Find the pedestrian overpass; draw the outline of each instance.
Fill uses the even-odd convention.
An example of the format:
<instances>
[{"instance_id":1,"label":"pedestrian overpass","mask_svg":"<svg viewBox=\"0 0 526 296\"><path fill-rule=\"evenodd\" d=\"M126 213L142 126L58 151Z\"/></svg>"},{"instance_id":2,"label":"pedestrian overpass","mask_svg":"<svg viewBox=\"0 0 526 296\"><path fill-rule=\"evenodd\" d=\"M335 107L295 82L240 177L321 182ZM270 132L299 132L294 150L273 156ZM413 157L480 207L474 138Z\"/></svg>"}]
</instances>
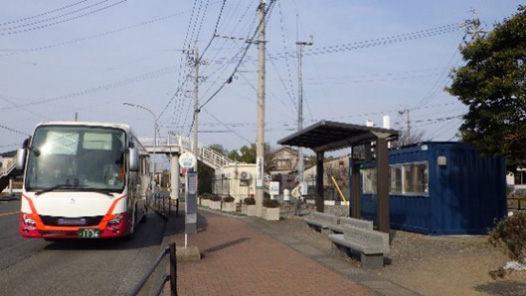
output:
<instances>
[{"instance_id":1,"label":"pedestrian overpass","mask_svg":"<svg viewBox=\"0 0 526 296\"><path fill-rule=\"evenodd\" d=\"M155 142L153 138L139 138L140 141L147 151L151 154L164 154L170 157L170 165L171 177L170 182L171 186L171 190L170 194L173 199L178 198L179 190L179 182L178 178L180 170L179 163L179 156L185 152L190 152L194 153L194 140L190 138L178 135L170 134L166 137L158 137ZM196 156L197 160L216 170L234 161L216 151L198 143Z\"/></svg>"},{"instance_id":2,"label":"pedestrian overpass","mask_svg":"<svg viewBox=\"0 0 526 296\"><path fill-rule=\"evenodd\" d=\"M140 140L143 145L150 154L156 153L157 154L176 155L178 156L186 151L194 153L194 141L193 139L177 135L170 135L167 137L161 137L157 138L157 145L154 145L154 139L150 138L140 138ZM206 165L214 169L220 168L234 161L216 151L198 143L198 146L196 158Z\"/></svg>"},{"instance_id":3,"label":"pedestrian overpass","mask_svg":"<svg viewBox=\"0 0 526 296\"><path fill-rule=\"evenodd\" d=\"M168 137L158 137L155 146L153 138L139 138L140 141L147 151L151 154L164 154L169 156L170 160L170 164L171 178L170 182L171 186L171 198L177 198L179 191L179 181L175 178L179 175L180 169L178 160L180 155L185 152L190 152L194 153L194 140L190 138L173 134L169 134ZM227 165L236 162L226 156L208 147L198 143L196 156L197 160L214 169L217 170ZM270 179L270 175L264 174L263 190L268 193L268 184Z\"/></svg>"}]
</instances>

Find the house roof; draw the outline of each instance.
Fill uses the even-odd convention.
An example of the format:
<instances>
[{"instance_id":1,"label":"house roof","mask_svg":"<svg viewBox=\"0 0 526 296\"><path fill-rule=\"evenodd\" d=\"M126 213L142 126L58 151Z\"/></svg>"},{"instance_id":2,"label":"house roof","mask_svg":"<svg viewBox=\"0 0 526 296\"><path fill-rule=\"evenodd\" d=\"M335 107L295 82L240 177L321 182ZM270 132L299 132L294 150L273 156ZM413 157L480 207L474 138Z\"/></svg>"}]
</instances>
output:
<instances>
[{"instance_id":1,"label":"house roof","mask_svg":"<svg viewBox=\"0 0 526 296\"><path fill-rule=\"evenodd\" d=\"M286 147L282 147L272 153L272 157L273 157L277 154L282 151L286 151L296 156L298 155L298 151L294 149L290 148L292 147L288 147L284 146Z\"/></svg>"},{"instance_id":2,"label":"house roof","mask_svg":"<svg viewBox=\"0 0 526 296\"><path fill-rule=\"evenodd\" d=\"M321 121L278 141L279 144L293 146L310 148L317 152L330 151L374 141L380 136L385 137L390 141L398 139L399 131L396 130L350 124L330 121Z\"/></svg>"},{"instance_id":3,"label":"house roof","mask_svg":"<svg viewBox=\"0 0 526 296\"><path fill-rule=\"evenodd\" d=\"M1 157L12 157L16 156L17 152L17 150L12 150L14 151L9 151L1 153L0 154Z\"/></svg>"}]
</instances>

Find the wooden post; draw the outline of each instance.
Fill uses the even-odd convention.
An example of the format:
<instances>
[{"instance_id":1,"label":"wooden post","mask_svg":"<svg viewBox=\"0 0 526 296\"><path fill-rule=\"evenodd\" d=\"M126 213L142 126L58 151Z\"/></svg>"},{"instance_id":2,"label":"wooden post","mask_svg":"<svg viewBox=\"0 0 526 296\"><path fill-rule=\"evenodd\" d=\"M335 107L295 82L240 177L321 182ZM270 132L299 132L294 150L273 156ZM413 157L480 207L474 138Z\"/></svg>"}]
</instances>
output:
<instances>
[{"instance_id":1,"label":"wooden post","mask_svg":"<svg viewBox=\"0 0 526 296\"><path fill-rule=\"evenodd\" d=\"M350 166L352 170L351 181L351 214L350 212L352 218L360 218L360 209L361 205L360 202L361 198L360 177L360 166L352 156Z\"/></svg>"},{"instance_id":2,"label":"wooden post","mask_svg":"<svg viewBox=\"0 0 526 296\"><path fill-rule=\"evenodd\" d=\"M385 233L390 233L389 192L389 173L388 154L387 141L385 136L381 135L377 135L378 137L376 143L376 148L377 182L377 212L378 230Z\"/></svg>"},{"instance_id":3,"label":"wooden post","mask_svg":"<svg viewBox=\"0 0 526 296\"><path fill-rule=\"evenodd\" d=\"M324 183L323 185L324 169L323 165L324 159L324 152L316 152L317 161L316 168L316 201L315 199L317 213L318 212L324 212Z\"/></svg>"}]
</instances>

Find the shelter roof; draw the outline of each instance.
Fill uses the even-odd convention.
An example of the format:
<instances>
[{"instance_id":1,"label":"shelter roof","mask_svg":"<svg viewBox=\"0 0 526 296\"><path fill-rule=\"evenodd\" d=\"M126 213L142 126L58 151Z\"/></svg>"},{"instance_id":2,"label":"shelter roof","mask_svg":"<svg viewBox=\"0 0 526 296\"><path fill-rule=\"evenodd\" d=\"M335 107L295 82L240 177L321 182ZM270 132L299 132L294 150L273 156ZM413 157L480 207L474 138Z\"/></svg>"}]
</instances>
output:
<instances>
[{"instance_id":1,"label":"shelter roof","mask_svg":"<svg viewBox=\"0 0 526 296\"><path fill-rule=\"evenodd\" d=\"M279 144L293 146L309 148L317 152L331 151L362 144L373 141L376 141L378 137L384 137L391 141L399 138L399 131L395 130L376 127L372 127L329 121L321 121L278 141Z\"/></svg>"}]
</instances>

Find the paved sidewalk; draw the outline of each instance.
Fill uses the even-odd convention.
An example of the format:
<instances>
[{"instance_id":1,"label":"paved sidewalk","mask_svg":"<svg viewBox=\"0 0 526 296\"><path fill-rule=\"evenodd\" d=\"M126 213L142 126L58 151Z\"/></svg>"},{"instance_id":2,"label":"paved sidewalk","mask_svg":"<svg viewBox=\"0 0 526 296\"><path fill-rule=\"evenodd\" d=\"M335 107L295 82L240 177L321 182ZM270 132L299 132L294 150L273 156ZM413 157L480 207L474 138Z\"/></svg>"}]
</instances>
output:
<instances>
[{"instance_id":1,"label":"paved sidewalk","mask_svg":"<svg viewBox=\"0 0 526 296\"><path fill-rule=\"evenodd\" d=\"M333 295L417 295L417 294L366 271L352 266L340 258L323 252L274 230L267 229L260 218L225 214L205 209L199 208L198 233L188 236L188 245L198 247L203 259L199 261L177 261L178 295ZM184 218L181 212L178 218L170 217L163 243L175 241L178 247L184 246ZM169 289L165 286L164 295L170 295Z\"/></svg>"},{"instance_id":2,"label":"paved sidewalk","mask_svg":"<svg viewBox=\"0 0 526 296\"><path fill-rule=\"evenodd\" d=\"M200 261L178 261L178 295L322 295L327 293L337 295L375 295L372 291L351 281L340 274L324 266L304 255L292 249L283 243L260 231L238 218L214 213L200 209L199 214L198 234L189 235L188 245L194 245L198 247L203 257ZM179 247L184 246L184 233L177 230L173 238ZM180 228L184 220L179 218L176 227Z\"/></svg>"}]
</instances>

